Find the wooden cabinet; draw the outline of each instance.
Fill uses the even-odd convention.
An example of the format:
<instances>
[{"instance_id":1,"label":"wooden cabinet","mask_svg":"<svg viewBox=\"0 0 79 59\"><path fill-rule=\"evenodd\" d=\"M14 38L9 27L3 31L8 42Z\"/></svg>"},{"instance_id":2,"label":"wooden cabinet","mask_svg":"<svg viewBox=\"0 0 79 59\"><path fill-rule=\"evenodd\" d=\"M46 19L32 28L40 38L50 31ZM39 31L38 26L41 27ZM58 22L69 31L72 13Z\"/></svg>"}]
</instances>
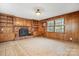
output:
<instances>
[{"instance_id":1,"label":"wooden cabinet","mask_svg":"<svg viewBox=\"0 0 79 59\"><path fill-rule=\"evenodd\" d=\"M15 38L15 33L0 33L0 42L8 41L16 39Z\"/></svg>"},{"instance_id":2,"label":"wooden cabinet","mask_svg":"<svg viewBox=\"0 0 79 59\"><path fill-rule=\"evenodd\" d=\"M0 18L0 42L11 40L14 40L15 36L13 29L14 25L13 27L13 17L12 16L2 15L1 13Z\"/></svg>"}]
</instances>

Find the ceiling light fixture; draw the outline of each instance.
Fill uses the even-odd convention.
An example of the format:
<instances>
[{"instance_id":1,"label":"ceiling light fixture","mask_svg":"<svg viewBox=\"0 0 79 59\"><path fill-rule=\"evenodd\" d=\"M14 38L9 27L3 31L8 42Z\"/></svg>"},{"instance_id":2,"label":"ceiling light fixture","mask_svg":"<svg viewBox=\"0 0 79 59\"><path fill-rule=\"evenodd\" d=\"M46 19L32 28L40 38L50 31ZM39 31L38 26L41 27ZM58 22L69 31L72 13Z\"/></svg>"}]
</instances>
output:
<instances>
[{"instance_id":1,"label":"ceiling light fixture","mask_svg":"<svg viewBox=\"0 0 79 59\"><path fill-rule=\"evenodd\" d=\"M40 9L37 9L36 11L36 15L39 16L41 14Z\"/></svg>"}]
</instances>

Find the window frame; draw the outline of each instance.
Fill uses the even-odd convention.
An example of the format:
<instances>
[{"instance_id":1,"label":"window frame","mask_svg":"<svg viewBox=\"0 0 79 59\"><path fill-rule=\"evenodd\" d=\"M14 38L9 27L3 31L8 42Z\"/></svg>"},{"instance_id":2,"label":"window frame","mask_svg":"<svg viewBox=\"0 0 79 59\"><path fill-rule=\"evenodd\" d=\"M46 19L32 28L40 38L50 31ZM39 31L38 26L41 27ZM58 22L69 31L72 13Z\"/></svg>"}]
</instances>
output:
<instances>
[{"instance_id":1,"label":"window frame","mask_svg":"<svg viewBox=\"0 0 79 59\"><path fill-rule=\"evenodd\" d=\"M63 17L59 18L50 20L47 21L47 27L46 25L47 29L46 31L49 32L61 33L65 33L65 23L65 18ZM58 19L64 19L64 23L61 25L56 25L56 22L55 24L56 20L60 20ZM55 29L57 27L59 27L62 26L64 27L63 29L64 31L62 32L56 32ZM54 26L48 26L48 22L50 21L54 21ZM48 27L53 27L54 29L54 31L48 31Z\"/></svg>"},{"instance_id":2,"label":"window frame","mask_svg":"<svg viewBox=\"0 0 79 59\"><path fill-rule=\"evenodd\" d=\"M55 28L55 21L54 20L50 20L48 21L47 22L47 32L55 32ZM48 22L51 21L49 22L53 21L54 23L54 25L52 26L48 26ZM48 27L50 27L54 28L53 30L54 30L54 31L53 31L48 31Z\"/></svg>"},{"instance_id":3,"label":"window frame","mask_svg":"<svg viewBox=\"0 0 79 59\"><path fill-rule=\"evenodd\" d=\"M55 24L55 28L56 27L64 26L64 30L63 28L64 31L62 32L58 32L54 31L57 33L65 33L65 20L63 16L62 18L59 18L55 19L55 22L57 21L56 20L63 19L64 19L64 23L60 25L56 25L56 22Z\"/></svg>"}]
</instances>

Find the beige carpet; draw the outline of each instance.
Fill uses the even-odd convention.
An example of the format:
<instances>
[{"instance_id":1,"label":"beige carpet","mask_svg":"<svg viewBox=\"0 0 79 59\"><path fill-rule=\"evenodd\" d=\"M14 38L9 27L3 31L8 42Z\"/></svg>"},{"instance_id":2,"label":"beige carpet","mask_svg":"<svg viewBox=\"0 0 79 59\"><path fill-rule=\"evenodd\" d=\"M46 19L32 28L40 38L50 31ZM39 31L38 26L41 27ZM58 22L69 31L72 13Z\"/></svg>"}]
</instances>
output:
<instances>
[{"instance_id":1,"label":"beige carpet","mask_svg":"<svg viewBox=\"0 0 79 59\"><path fill-rule=\"evenodd\" d=\"M53 40L49 39L40 37L35 37L37 38L22 39L24 40L11 41L2 43L0 43L0 57L1 55L3 56L7 55L5 56L65 56L66 55L67 56L72 55L77 56L75 55L79 55L79 44L71 43L67 42L63 42L52 39Z\"/></svg>"}]
</instances>

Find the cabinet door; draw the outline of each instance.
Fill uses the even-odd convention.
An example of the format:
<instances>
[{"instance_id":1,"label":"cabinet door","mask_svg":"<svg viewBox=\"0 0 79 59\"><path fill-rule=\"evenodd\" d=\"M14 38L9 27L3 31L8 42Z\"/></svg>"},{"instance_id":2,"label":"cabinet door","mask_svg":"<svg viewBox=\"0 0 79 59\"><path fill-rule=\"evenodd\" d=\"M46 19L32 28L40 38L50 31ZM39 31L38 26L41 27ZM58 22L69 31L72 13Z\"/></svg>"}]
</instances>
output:
<instances>
[{"instance_id":1,"label":"cabinet door","mask_svg":"<svg viewBox=\"0 0 79 59\"><path fill-rule=\"evenodd\" d=\"M0 42L9 41L10 40L14 40L15 38L15 33L6 33L8 34L4 33L6 34L0 34Z\"/></svg>"}]
</instances>

